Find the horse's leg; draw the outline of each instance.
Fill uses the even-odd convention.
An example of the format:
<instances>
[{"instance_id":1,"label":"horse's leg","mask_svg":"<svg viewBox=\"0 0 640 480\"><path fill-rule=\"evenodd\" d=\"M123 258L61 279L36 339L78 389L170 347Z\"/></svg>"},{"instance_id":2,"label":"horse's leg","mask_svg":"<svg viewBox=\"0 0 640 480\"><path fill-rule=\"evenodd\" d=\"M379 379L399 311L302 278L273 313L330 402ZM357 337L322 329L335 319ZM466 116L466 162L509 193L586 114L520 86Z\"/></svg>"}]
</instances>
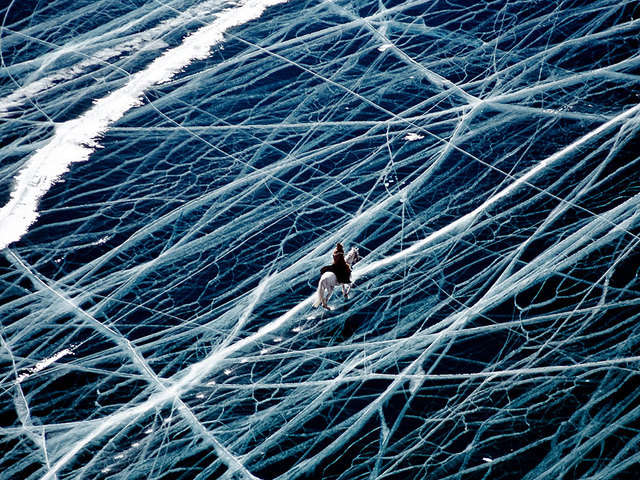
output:
<instances>
[{"instance_id":1,"label":"horse's leg","mask_svg":"<svg viewBox=\"0 0 640 480\"><path fill-rule=\"evenodd\" d=\"M326 286L326 289L327 293L325 297L323 294L323 307L327 309L327 310L331 310L329 306L328 305L328 301L332 295L333 291L334 288L332 284L328 283Z\"/></svg>"}]
</instances>

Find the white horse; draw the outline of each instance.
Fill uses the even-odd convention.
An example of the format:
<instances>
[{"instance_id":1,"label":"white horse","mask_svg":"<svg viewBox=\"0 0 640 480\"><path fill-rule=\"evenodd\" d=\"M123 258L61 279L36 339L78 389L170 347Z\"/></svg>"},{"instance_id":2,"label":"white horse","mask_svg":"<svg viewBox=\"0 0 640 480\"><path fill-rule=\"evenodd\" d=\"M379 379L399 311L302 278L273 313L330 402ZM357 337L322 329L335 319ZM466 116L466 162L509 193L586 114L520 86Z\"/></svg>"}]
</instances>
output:
<instances>
[{"instance_id":1,"label":"white horse","mask_svg":"<svg viewBox=\"0 0 640 480\"><path fill-rule=\"evenodd\" d=\"M312 307L317 308L321 303L324 308L329 310L328 301L332 294L334 289L339 283L336 275L332 272L325 272L321 277L316 294L316 298ZM344 258L346 263L351 267L361 260L359 253L359 249L356 247L352 247ZM351 285L349 284L340 284L342 288L342 292L345 298L347 298L350 291Z\"/></svg>"}]
</instances>

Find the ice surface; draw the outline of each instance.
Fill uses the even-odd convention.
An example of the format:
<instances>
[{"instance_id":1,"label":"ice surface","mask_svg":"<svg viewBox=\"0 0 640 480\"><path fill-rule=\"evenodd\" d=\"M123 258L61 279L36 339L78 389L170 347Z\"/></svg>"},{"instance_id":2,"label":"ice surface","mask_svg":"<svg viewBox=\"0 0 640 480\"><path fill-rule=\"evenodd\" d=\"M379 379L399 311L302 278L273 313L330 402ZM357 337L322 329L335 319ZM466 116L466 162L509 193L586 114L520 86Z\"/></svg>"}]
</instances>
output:
<instances>
[{"instance_id":1,"label":"ice surface","mask_svg":"<svg viewBox=\"0 0 640 480\"><path fill-rule=\"evenodd\" d=\"M548 479L569 478L632 479L640 475L639 231L640 3L631 1L437 1L375 2L57 1L13 2L2 8L0 91L0 373L0 479L376 479ZM354 286L349 300L333 295L330 312L310 307L321 265L329 262L335 241L359 248L365 259L353 269Z\"/></svg>"},{"instance_id":2,"label":"ice surface","mask_svg":"<svg viewBox=\"0 0 640 480\"><path fill-rule=\"evenodd\" d=\"M212 24L202 27L186 38L180 45L165 52L147 67L131 76L125 85L95 102L89 110L76 118L55 124L53 137L29 159L16 177L9 202L0 210L0 223L5 227L0 235L0 249L20 239L37 217L37 202L50 189L53 182L60 178L71 163L86 161L97 145L96 141L110 125L121 118L130 109L140 105L142 96L152 86L169 81L179 70L186 67L195 60L207 57L212 46L222 41L224 31L258 17L267 6L280 3L284 0L271 0L244 4L224 11ZM47 82L36 81L36 87L28 86L21 91L14 92L13 96L30 96L54 82L50 77ZM59 81L64 80L79 68L75 67L69 72L52 76ZM100 60L116 54L109 51L108 55L98 54ZM12 101L4 107L7 111L18 102ZM84 61L82 67L89 66ZM126 50L121 46L120 52ZM165 22L170 25L176 22Z\"/></svg>"}]
</instances>

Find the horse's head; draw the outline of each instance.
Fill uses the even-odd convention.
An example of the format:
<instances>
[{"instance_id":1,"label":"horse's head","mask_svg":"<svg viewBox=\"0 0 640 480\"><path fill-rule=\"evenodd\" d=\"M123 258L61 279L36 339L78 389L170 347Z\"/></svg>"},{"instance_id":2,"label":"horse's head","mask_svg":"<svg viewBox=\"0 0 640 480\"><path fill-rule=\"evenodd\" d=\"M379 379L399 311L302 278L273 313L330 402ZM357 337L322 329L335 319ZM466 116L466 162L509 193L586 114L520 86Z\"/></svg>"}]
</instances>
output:
<instances>
[{"instance_id":1,"label":"horse's head","mask_svg":"<svg viewBox=\"0 0 640 480\"><path fill-rule=\"evenodd\" d=\"M349 251L345 256L345 261L348 265L352 266L359 262L361 259L358 247L352 247Z\"/></svg>"}]
</instances>

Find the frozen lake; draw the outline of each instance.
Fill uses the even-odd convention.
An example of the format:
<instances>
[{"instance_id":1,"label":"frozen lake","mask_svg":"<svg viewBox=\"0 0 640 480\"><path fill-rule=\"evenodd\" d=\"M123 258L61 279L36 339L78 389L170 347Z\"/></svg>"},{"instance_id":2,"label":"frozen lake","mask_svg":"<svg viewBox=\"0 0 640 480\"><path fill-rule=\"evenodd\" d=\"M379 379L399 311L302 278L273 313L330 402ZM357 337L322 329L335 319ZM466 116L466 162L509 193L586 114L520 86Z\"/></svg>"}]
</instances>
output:
<instances>
[{"instance_id":1,"label":"frozen lake","mask_svg":"<svg viewBox=\"0 0 640 480\"><path fill-rule=\"evenodd\" d=\"M83 0L3 1L0 16L0 480L423 479L636 479L640 477L640 136L640 2L628 0L364 1ZM336 242L358 247L363 258L353 269L354 286L348 300L334 292L328 311L311 307L321 267L329 262Z\"/></svg>"}]
</instances>

